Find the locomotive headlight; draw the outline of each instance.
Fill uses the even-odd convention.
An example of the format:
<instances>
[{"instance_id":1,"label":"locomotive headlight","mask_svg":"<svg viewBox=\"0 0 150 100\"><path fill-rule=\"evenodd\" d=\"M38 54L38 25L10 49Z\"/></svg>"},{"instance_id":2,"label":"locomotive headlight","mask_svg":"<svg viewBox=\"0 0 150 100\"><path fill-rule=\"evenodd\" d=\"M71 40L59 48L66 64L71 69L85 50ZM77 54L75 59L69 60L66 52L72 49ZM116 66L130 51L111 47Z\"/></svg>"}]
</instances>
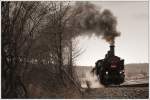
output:
<instances>
[{"instance_id":1,"label":"locomotive headlight","mask_svg":"<svg viewBox=\"0 0 150 100\"><path fill-rule=\"evenodd\" d=\"M108 75L108 71L106 71L106 75Z\"/></svg>"},{"instance_id":2,"label":"locomotive headlight","mask_svg":"<svg viewBox=\"0 0 150 100\"><path fill-rule=\"evenodd\" d=\"M120 74L124 73L124 70L122 70L121 69Z\"/></svg>"}]
</instances>

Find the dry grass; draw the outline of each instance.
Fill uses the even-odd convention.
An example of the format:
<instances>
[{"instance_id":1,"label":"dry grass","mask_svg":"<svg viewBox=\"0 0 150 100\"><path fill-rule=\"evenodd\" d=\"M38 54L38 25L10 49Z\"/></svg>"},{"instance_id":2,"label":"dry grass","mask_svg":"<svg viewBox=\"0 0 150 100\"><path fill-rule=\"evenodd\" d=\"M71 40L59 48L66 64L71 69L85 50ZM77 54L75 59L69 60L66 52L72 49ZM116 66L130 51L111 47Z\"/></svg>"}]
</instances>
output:
<instances>
[{"instance_id":1,"label":"dry grass","mask_svg":"<svg viewBox=\"0 0 150 100\"><path fill-rule=\"evenodd\" d=\"M25 75L24 82L26 86L28 92L29 98L59 98L57 99L62 98L81 98L81 94L80 93L69 80L66 79L66 85L64 86L61 81L61 79L60 79L58 74L51 73L51 69L47 66L47 67L45 66L43 67L32 67Z\"/></svg>"}]
</instances>

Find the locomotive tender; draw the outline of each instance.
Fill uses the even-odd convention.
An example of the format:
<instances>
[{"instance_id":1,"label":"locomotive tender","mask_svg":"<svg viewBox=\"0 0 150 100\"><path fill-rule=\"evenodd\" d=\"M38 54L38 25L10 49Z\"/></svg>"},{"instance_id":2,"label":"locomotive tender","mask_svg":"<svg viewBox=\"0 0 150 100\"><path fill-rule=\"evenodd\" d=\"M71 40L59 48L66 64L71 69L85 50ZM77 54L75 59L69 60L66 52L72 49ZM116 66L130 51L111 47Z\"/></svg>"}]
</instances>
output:
<instances>
[{"instance_id":1,"label":"locomotive tender","mask_svg":"<svg viewBox=\"0 0 150 100\"><path fill-rule=\"evenodd\" d=\"M125 75L124 72L124 59L119 58L121 57L115 56L114 50L114 46L112 43L110 46L110 49L107 54L106 54L104 59L98 60L95 64L95 68L93 68L92 72L94 72L95 71L101 84L103 84L105 86L113 84L118 85L119 85L124 82Z\"/></svg>"}]
</instances>

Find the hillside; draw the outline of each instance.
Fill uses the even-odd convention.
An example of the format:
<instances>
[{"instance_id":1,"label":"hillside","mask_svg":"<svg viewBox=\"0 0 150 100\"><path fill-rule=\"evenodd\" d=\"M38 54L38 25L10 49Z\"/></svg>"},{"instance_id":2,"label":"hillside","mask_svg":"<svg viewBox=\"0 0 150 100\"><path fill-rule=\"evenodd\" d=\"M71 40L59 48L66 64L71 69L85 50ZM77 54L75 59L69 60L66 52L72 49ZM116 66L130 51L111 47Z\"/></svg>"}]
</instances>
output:
<instances>
[{"instance_id":1,"label":"hillside","mask_svg":"<svg viewBox=\"0 0 150 100\"><path fill-rule=\"evenodd\" d=\"M132 73L132 72L136 73L140 73L142 71L146 72L147 74L149 69L148 66L149 66L148 63L140 63L138 64L126 64L125 66L125 70L127 70L127 71Z\"/></svg>"},{"instance_id":2,"label":"hillside","mask_svg":"<svg viewBox=\"0 0 150 100\"><path fill-rule=\"evenodd\" d=\"M125 70L126 78L129 79L140 78L145 77L145 78L149 76L149 67L148 63L141 63L137 64L129 64L125 65Z\"/></svg>"}]
</instances>

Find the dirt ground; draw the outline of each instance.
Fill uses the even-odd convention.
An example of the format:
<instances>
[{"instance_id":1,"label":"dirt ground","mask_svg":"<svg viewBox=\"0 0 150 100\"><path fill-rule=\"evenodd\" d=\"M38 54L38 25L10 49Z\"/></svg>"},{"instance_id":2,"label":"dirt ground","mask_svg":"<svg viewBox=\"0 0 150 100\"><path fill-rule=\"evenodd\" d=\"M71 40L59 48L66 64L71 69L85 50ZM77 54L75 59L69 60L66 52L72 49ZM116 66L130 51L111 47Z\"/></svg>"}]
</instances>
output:
<instances>
[{"instance_id":1,"label":"dirt ground","mask_svg":"<svg viewBox=\"0 0 150 100\"><path fill-rule=\"evenodd\" d=\"M90 89L86 89L84 94L83 97L85 99L96 99L100 98L105 99L103 98L110 99L148 99L149 97L149 88L147 87L109 87L105 88L100 88Z\"/></svg>"}]
</instances>

